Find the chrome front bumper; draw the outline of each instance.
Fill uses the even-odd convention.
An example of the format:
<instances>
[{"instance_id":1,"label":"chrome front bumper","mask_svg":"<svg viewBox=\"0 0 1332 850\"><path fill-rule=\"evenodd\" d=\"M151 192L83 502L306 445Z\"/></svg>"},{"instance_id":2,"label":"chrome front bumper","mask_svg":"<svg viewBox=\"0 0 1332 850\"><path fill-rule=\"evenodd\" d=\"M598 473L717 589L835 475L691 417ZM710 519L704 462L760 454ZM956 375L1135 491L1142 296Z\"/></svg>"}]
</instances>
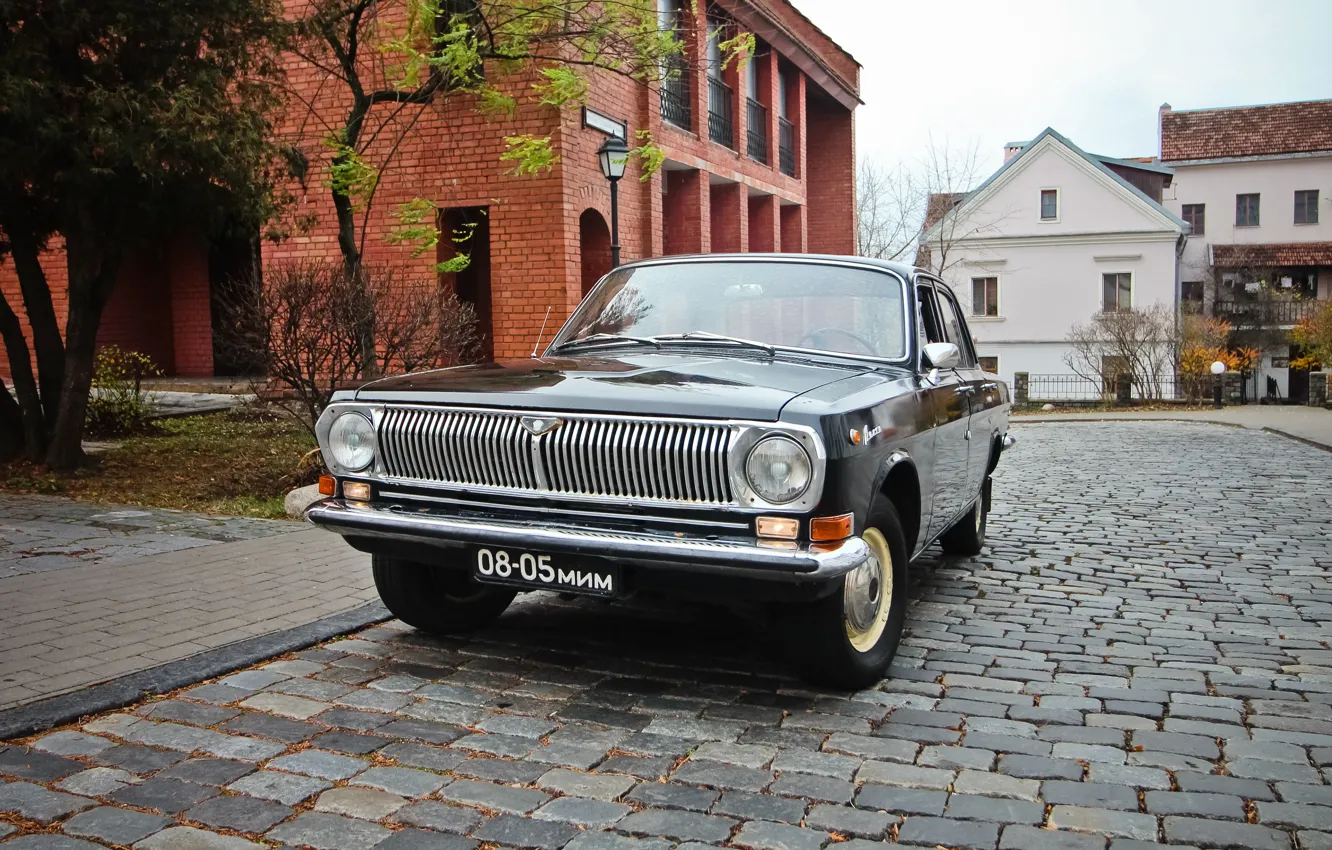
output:
<instances>
[{"instance_id":1,"label":"chrome front bumper","mask_svg":"<svg viewBox=\"0 0 1332 850\"><path fill-rule=\"evenodd\" d=\"M596 557L645 567L793 582L816 582L839 577L859 567L872 553L861 538L852 538L814 551L805 543L790 549L761 546L753 539L714 539L681 533L633 533L564 524L523 522L487 517L462 516L429 509L409 511L399 506L326 499L307 510L306 519L318 526L358 540L399 541L450 548L462 545L480 545Z\"/></svg>"}]
</instances>

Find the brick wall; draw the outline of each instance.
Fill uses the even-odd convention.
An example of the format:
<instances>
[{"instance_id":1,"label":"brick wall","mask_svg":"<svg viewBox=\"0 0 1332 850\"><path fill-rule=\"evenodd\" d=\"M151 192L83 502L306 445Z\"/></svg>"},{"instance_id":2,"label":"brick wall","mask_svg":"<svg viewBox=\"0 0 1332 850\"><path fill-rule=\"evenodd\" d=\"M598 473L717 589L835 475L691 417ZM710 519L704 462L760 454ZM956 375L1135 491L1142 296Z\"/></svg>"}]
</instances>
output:
<instances>
[{"instance_id":1,"label":"brick wall","mask_svg":"<svg viewBox=\"0 0 1332 850\"><path fill-rule=\"evenodd\" d=\"M588 106L628 123L631 147L645 128L668 155L668 168L645 179L632 161L620 186L620 241L624 260L675 253L762 250L851 252L854 156L851 111L820 95L803 74L763 43L758 53L761 99L768 110L768 163L755 162L745 154L745 89L734 65L725 73L734 93L734 150L708 140L704 4L689 5L681 33L689 49L692 126L686 129L662 121L657 90L617 75L599 73L589 81ZM429 257L411 258L411 247L390 245L385 239L398 225L391 212L400 204L422 196L443 209L481 207L487 210L490 241L490 295L495 357L527 357L549 310L546 341L583 295L584 265L579 222L589 209L610 221L609 191L595 154L605 135L582 126L580 111L523 104L511 119L480 117L470 96L455 94L418 112L410 108L382 133L365 158L373 164L396 145L392 167L381 174L364 231L365 261L395 265L407 283L438 285ZM203 375L212 372L207 249L171 243L154 262L126 269L113 297L102 339L149 353L180 374ZM338 260L335 217L326 180L329 153L322 139L346 114L340 87L301 59L289 57L289 84L297 91L279 125L283 137L304 151L311 165L303 185L293 178L294 214L314 221L313 228L261 248L264 267L300 259ZM784 0L746 0L780 23L782 30L808 46L836 76L855 82L859 66ZM505 137L524 133L552 137L559 158L550 173L514 177L500 159ZM788 113L797 130L797 177L778 171L777 74L787 75ZM499 85L515 95L526 94L531 79L504 78ZM12 267L0 264L0 286L13 299ZM57 251L49 264L59 289L64 264Z\"/></svg>"},{"instance_id":2,"label":"brick wall","mask_svg":"<svg viewBox=\"0 0 1332 850\"><path fill-rule=\"evenodd\" d=\"M848 177L854 173L855 153L853 113L824 98L810 96L807 100L808 151L807 170L808 202L807 246L810 253L853 254L855 250L855 182Z\"/></svg>"},{"instance_id":3,"label":"brick wall","mask_svg":"<svg viewBox=\"0 0 1332 850\"><path fill-rule=\"evenodd\" d=\"M58 322L63 329L68 308L67 297L67 270L60 238L56 237L41 258L41 264L51 290L54 310ZM24 311L18 282L12 262L0 262L0 289L11 307L18 316L25 335L31 340L30 328ZM11 374L5 345L0 344L0 376L8 380ZM37 367L33 359L34 372Z\"/></svg>"}]
</instances>

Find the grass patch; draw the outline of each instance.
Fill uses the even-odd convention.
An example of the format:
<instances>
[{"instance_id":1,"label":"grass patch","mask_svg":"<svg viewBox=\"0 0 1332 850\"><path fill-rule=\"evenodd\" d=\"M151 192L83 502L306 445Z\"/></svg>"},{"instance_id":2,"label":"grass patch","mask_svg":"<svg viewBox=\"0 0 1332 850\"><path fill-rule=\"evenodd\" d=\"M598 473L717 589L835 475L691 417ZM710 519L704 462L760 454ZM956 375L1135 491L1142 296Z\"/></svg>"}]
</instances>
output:
<instances>
[{"instance_id":1,"label":"grass patch","mask_svg":"<svg viewBox=\"0 0 1332 850\"><path fill-rule=\"evenodd\" d=\"M317 446L312 436L299 425L281 415L259 409L243 409L216 414L159 420L151 433L119 439L120 447L89 457L88 465L72 473L55 473L22 460L0 465L0 489L10 492L58 495L83 500L252 517L285 518L282 501L290 488L314 482L318 470L301 460Z\"/></svg>"}]
</instances>

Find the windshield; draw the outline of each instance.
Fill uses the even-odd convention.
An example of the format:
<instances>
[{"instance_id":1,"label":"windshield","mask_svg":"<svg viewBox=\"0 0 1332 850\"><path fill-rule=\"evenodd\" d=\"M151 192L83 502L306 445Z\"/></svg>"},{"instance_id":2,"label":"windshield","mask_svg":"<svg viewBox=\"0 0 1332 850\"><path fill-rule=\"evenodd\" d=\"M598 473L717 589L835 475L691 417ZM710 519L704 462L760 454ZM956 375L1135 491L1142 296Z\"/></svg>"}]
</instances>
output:
<instances>
[{"instance_id":1,"label":"windshield","mask_svg":"<svg viewBox=\"0 0 1332 850\"><path fill-rule=\"evenodd\" d=\"M590 293L553 342L554 349L602 334L586 344L645 343L727 345L717 336L781 347L807 349L896 360L907 356L902 283L890 273L822 263L733 261L679 263L631 267L613 272Z\"/></svg>"}]
</instances>

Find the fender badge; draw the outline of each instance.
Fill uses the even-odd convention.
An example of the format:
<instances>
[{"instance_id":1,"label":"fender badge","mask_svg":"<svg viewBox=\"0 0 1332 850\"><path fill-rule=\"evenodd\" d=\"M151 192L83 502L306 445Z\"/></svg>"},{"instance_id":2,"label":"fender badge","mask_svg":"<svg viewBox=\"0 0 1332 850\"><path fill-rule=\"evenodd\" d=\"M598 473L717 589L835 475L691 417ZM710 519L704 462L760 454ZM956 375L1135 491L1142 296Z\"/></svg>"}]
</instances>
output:
<instances>
[{"instance_id":1,"label":"fender badge","mask_svg":"<svg viewBox=\"0 0 1332 850\"><path fill-rule=\"evenodd\" d=\"M563 424L563 420L552 417L541 417L525 416L520 419L522 427L534 436L541 436L555 430Z\"/></svg>"},{"instance_id":2,"label":"fender badge","mask_svg":"<svg viewBox=\"0 0 1332 850\"><path fill-rule=\"evenodd\" d=\"M867 444L875 437L882 433L883 429L882 426L871 428L867 426L859 431L855 429L851 429L849 433L849 437L852 444L857 445Z\"/></svg>"}]
</instances>

